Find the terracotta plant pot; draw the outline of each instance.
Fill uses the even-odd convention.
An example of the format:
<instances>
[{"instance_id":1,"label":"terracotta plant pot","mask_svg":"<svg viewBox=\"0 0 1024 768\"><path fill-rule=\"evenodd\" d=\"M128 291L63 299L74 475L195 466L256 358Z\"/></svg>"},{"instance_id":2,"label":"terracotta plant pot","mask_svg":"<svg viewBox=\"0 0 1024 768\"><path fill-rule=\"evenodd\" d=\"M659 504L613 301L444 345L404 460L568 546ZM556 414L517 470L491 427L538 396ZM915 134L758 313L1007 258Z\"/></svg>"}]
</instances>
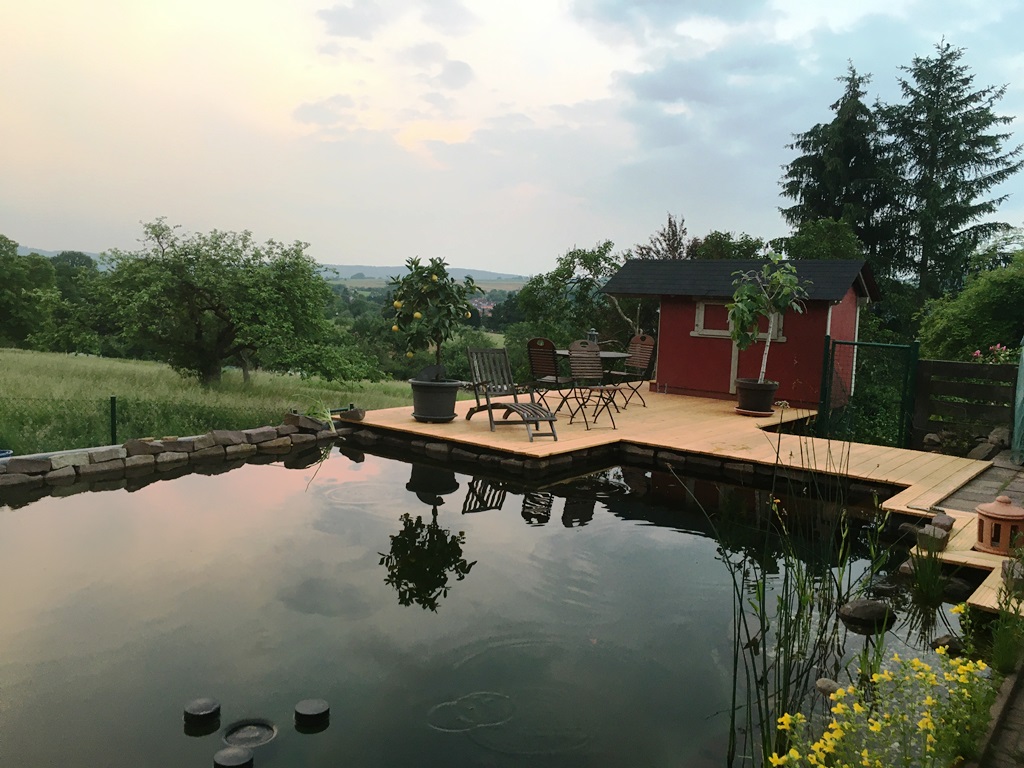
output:
<instances>
[{"instance_id":1,"label":"terracotta plant pot","mask_svg":"<svg viewBox=\"0 0 1024 768\"><path fill-rule=\"evenodd\" d=\"M737 396L737 404L736 411L744 415L759 416L767 416L773 414L773 407L776 392L779 386L779 382L769 381L760 382L756 379L737 378L736 382Z\"/></svg>"}]
</instances>

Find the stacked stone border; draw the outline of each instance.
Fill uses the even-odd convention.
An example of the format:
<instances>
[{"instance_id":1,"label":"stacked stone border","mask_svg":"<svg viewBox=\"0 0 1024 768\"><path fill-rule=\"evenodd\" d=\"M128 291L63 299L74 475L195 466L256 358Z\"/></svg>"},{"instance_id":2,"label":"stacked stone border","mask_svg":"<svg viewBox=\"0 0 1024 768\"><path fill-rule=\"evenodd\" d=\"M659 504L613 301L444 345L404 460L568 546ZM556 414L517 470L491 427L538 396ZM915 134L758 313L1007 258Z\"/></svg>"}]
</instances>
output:
<instances>
[{"instance_id":1,"label":"stacked stone border","mask_svg":"<svg viewBox=\"0 0 1024 768\"><path fill-rule=\"evenodd\" d=\"M193 472L216 474L250 463L269 463L280 461L295 468L310 466L324 457L323 447L337 439L337 434L331 424L299 414L285 415L283 424L243 430L215 430L200 436L133 439L122 444L87 449L9 457L0 461L0 503L24 504L49 495L66 495L88 490L137 489L157 480L169 479Z\"/></svg>"}]
</instances>

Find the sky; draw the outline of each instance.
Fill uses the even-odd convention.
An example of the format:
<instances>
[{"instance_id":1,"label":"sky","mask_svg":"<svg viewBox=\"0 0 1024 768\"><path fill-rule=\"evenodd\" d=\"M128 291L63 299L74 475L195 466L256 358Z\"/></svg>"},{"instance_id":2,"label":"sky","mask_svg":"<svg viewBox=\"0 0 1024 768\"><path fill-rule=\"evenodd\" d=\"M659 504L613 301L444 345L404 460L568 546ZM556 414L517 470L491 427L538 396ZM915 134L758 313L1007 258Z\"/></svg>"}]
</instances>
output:
<instances>
[{"instance_id":1,"label":"sky","mask_svg":"<svg viewBox=\"0 0 1024 768\"><path fill-rule=\"evenodd\" d=\"M646 241L672 215L684 217L691 237L717 229L769 238L785 234L779 183L793 134L830 120L848 62L872 77L868 98L898 102L900 67L931 54L940 39L962 48L977 86L1007 85L996 112L1012 117L1010 146L1024 142L1024 3L1014 0L542 0L102 0L33 0L0 8L0 77L4 106L0 127L0 233L33 249L97 251L137 248L143 224L161 217L187 231L250 230L257 240L304 241L316 261L338 264L396 265L412 256L445 258L450 265L529 275L549 271L567 250L613 240L617 252ZM996 190L1010 195L998 218L1015 226L1024 225L1024 173Z\"/></svg>"}]
</instances>

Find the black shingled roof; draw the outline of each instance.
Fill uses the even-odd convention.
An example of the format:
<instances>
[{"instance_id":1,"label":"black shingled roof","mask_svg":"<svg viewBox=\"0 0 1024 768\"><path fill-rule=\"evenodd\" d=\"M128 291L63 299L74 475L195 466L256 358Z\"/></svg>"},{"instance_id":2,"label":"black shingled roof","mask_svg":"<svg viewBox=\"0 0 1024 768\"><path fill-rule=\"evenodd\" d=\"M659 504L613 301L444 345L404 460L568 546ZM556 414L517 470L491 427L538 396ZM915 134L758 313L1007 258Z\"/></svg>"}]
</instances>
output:
<instances>
[{"instance_id":1,"label":"black shingled roof","mask_svg":"<svg viewBox=\"0 0 1024 768\"><path fill-rule=\"evenodd\" d=\"M724 298L733 296L734 272L760 268L764 262L760 260L629 260L604 284L603 292L617 296L632 297L659 296L687 296L701 298ZM870 269L865 261L831 260L795 260L791 262L796 268L798 277L813 283L807 288L809 300L837 301L843 298L849 288L854 286L858 294L876 302L880 297Z\"/></svg>"}]
</instances>

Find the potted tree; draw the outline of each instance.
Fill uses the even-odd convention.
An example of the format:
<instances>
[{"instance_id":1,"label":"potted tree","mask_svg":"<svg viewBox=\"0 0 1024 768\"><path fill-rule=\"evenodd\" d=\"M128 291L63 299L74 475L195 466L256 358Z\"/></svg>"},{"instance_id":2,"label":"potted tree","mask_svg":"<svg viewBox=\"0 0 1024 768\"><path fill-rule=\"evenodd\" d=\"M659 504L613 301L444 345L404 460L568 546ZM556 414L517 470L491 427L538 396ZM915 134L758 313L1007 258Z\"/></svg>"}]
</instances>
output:
<instances>
[{"instance_id":1,"label":"potted tree","mask_svg":"<svg viewBox=\"0 0 1024 768\"><path fill-rule=\"evenodd\" d=\"M751 415L767 415L771 413L779 383L765 379L768 356L777 321L788 309L802 314L810 281L800 281L794 266L783 261L780 255L770 252L762 268L734 273L734 293L728 309L732 339L740 351L748 349L761 337L761 320L766 319L767 325L759 375L757 379L737 378L738 412Z\"/></svg>"},{"instance_id":2,"label":"potted tree","mask_svg":"<svg viewBox=\"0 0 1024 768\"><path fill-rule=\"evenodd\" d=\"M392 331L402 336L407 356L411 358L416 350L434 348L435 364L426 368L410 381L413 391L413 417L420 422L446 423L454 420L456 395L463 382L446 378L442 360L442 345L451 339L464 320L471 317L470 296L481 291L469 276L461 284L448 274L446 264L443 259L433 258L424 264L415 256L406 262L408 273L390 280L395 315Z\"/></svg>"}]
</instances>

